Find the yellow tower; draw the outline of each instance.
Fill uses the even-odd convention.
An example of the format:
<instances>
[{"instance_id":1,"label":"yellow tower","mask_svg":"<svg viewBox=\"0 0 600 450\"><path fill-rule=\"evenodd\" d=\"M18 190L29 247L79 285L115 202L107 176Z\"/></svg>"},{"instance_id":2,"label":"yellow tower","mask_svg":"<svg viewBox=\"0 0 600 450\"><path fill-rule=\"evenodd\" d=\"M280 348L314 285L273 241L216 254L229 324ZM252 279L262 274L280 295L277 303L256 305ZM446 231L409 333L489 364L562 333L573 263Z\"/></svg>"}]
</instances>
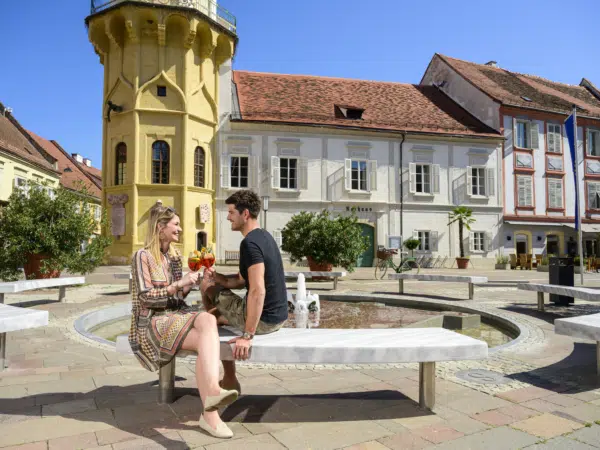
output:
<instances>
[{"instance_id":1,"label":"yellow tower","mask_svg":"<svg viewBox=\"0 0 600 450\"><path fill-rule=\"evenodd\" d=\"M90 39L104 67L103 104L103 205L108 215L114 242L109 251L109 263L128 263L133 252L142 247L146 236L148 210L158 201L177 210L181 218L183 237L178 247L184 256L202 244L215 245L215 189L217 181L214 168L217 163L216 146L219 117L227 113L225 103L230 100L231 60L236 46L235 18L211 0L92 0L91 15L86 18Z\"/></svg>"}]
</instances>

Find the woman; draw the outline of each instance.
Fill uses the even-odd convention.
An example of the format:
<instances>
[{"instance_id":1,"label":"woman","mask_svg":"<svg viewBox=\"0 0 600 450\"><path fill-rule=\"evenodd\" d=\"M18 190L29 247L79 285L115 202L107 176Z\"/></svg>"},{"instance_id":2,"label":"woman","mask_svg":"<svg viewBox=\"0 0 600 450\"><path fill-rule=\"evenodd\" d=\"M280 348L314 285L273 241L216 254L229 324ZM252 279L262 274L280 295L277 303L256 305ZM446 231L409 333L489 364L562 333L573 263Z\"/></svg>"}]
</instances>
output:
<instances>
[{"instance_id":1,"label":"woman","mask_svg":"<svg viewBox=\"0 0 600 450\"><path fill-rule=\"evenodd\" d=\"M172 246L172 242L178 242L181 231L180 220L173 208L157 205L150 210L149 227L145 247L134 254L132 265L133 283L132 317L129 341L136 357L146 369L154 371L169 363L181 349L197 352L196 369L196 379L204 410L199 420L199 427L214 437L229 438L234 434L219 417L218 408L231 403L237 399L238 391L220 389L219 376L220 345L215 316L206 312L193 312L183 300L198 280L198 272L191 272L182 277L181 255Z\"/></svg>"}]
</instances>

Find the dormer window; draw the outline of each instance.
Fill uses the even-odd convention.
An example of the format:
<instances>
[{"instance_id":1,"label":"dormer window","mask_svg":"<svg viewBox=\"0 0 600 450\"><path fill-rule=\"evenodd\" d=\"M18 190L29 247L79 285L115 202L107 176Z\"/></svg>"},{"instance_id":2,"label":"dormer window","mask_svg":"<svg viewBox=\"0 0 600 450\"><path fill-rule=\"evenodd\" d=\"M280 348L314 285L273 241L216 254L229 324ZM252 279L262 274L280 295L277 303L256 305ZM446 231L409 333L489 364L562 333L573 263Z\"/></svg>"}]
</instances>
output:
<instances>
[{"instance_id":1,"label":"dormer window","mask_svg":"<svg viewBox=\"0 0 600 450\"><path fill-rule=\"evenodd\" d=\"M351 106L335 105L335 117L338 118L354 120L361 120L364 110L365 109Z\"/></svg>"}]
</instances>

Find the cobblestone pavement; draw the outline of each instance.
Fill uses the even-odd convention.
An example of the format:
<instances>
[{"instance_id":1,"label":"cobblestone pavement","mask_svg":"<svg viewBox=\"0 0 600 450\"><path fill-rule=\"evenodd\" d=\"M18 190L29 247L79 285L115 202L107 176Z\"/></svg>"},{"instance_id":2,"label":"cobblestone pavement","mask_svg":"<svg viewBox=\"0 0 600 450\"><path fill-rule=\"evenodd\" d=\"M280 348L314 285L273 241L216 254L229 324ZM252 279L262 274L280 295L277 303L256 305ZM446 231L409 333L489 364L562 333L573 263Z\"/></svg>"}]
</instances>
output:
<instances>
[{"instance_id":1,"label":"cobblestone pavement","mask_svg":"<svg viewBox=\"0 0 600 450\"><path fill-rule=\"evenodd\" d=\"M578 301L572 307L549 307L543 314L536 310L536 294L516 290L517 281L547 281L549 274L525 271L499 271L469 270L465 273L489 276L489 286L475 288L475 299L469 302L466 284L405 281L405 295L397 295L397 282L373 279L373 270L361 269L340 281L338 291L332 291L332 282L307 283L309 289L323 296L349 296L353 299L391 303L431 303L469 308L508 319L520 326L521 336L513 343L491 350L488 360L437 363L436 406L432 412L418 408L418 369L416 364L357 365L340 366L240 364L239 372L244 395L222 413L236 435L231 441L218 441L199 432L196 423L202 407L195 391L194 365L183 362L177 365L177 402L164 406L156 405L156 374L147 372L130 356L117 354L111 347L87 341L73 330L73 321L82 314L129 300L126 280L116 280L112 274L129 270L125 267L103 267L87 277L88 285L68 290L65 303L58 303L55 289L6 296L6 303L50 311L50 326L8 334L8 368L0 374L0 448L39 449L150 449L154 448L259 449L464 449L600 449L600 380L595 373L595 344L553 334L553 322L555 318L600 312L600 305ZM498 373L498 380L482 378L478 383L461 378L461 372L477 369ZM600 287L600 274L585 274L585 286ZM426 272L457 274L456 269ZM233 272L234 266L218 269ZM199 300L196 291L191 300Z\"/></svg>"}]
</instances>

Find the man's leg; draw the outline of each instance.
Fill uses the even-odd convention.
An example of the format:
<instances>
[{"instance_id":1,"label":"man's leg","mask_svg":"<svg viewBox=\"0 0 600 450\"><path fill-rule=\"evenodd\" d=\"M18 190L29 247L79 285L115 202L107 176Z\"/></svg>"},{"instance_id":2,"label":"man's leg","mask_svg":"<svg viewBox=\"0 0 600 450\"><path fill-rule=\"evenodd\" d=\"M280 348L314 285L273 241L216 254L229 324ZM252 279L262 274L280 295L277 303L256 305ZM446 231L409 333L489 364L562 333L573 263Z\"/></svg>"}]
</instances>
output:
<instances>
[{"instance_id":1,"label":"man's leg","mask_svg":"<svg viewBox=\"0 0 600 450\"><path fill-rule=\"evenodd\" d=\"M203 305L206 311L211 313L216 316L218 325L227 325L229 324L225 317L220 313L216 307L217 303L217 299L219 294L224 288L220 285L214 283L208 284L203 283L201 286L201 296Z\"/></svg>"}]
</instances>

